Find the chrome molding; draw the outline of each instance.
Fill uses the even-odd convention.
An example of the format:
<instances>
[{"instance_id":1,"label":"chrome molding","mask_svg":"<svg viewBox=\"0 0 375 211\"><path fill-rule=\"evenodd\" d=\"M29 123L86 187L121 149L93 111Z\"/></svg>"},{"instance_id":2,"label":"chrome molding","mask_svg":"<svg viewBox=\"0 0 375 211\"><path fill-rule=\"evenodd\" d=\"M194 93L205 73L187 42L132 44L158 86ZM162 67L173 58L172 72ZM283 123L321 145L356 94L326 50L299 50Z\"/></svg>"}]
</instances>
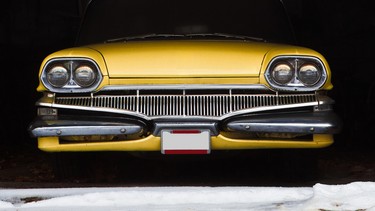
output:
<instances>
[{"instance_id":1,"label":"chrome molding","mask_svg":"<svg viewBox=\"0 0 375 211\"><path fill-rule=\"evenodd\" d=\"M142 133L144 128L141 124L137 124L128 122L124 123L113 121L115 122L103 121L103 119L99 119L88 121L72 120L68 120L64 119L58 120L38 119L31 124L29 129L31 133L34 137L62 136L87 135L109 135L107 134L116 135L127 135L138 134Z\"/></svg>"},{"instance_id":2,"label":"chrome molding","mask_svg":"<svg viewBox=\"0 0 375 211\"><path fill-rule=\"evenodd\" d=\"M109 134L114 135L122 135L133 134L137 132L141 131L141 127L136 125L132 126L125 125L123 126L104 125L106 126L97 125L99 126L64 126L44 127L40 127L33 130L32 129L32 134L36 137L60 136L64 136L85 135L105 135Z\"/></svg>"},{"instance_id":3,"label":"chrome molding","mask_svg":"<svg viewBox=\"0 0 375 211\"><path fill-rule=\"evenodd\" d=\"M181 94L172 94L168 95L164 94L153 95L147 94L142 94L142 90L136 90L136 94L122 95L94 95L82 97L81 96L63 97L47 94L37 102L37 106L42 106L56 108L114 113L135 116L147 120L164 119L162 118L174 119L178 118L197 119L220 120L237 115L273 110L306 107L317 107L322 104L332 104L330 98L320 98L317 93L297 94L280 94L276 93L272 94L233 94L231 90L227 90L227 93L219 94L204 94L204 89L201 94L187 94L185 90L181 90ZM159 93L163 93L162 89Z\"/></svg>"},{"instance_id":4,"label":"chrome molding","mask_svg":"<svg viewBox=\"0 0 375 211\"><path fill-rule=\"evenodd\" d=\"M324 111L322 112L306 112L294 113L269 115L257 116L253 116L243 117L238 120L231 120L225 123L225 127L227 131L236 132L247 132L245 133L254 132L281 133L295 133L318 134L331 134L336 133L340 130L341 126L338 116L331 111Z\"/></svg>"},{"instance_id":5,"label":"chrome molding","mask_svg":"<svg viewBox=\"0 0 375 211\"><path fill-rule=\"evenodd\" d=\"M109 91L130 90L215 90L219 89L232 90L245 90L243 89L252 90L271 90L267 86L260 84L241 85L237 84L183 84L172 84L168 85L111 85L103 87L100 91Z\"/></svg>"}]
</instances>

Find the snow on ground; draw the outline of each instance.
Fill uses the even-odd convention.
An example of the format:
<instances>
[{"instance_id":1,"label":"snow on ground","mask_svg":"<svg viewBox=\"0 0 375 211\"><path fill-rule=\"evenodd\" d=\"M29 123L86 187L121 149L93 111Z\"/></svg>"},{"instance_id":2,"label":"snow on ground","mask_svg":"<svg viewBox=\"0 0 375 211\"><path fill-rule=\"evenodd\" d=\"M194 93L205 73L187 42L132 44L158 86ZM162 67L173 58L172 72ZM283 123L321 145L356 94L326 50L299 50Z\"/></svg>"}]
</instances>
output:
<instances>
[{"instance_id":1,"label":"snow on ground","mask_svg":"<svg viewBox=\"0 0 375 211\"><path fill-rule=\"evenodd\" d=\"M112 210L147 211L176 210L180 211L211 210L217 211L232 210L294 210L298 211L305 210L322 210L345 211L358 210L375 211L375 182L354 182L349 184L339 185L331 185L317 184L312 187L191 187L137 187L95 188L72 188L50 189L0 189L0 210L14 211L15 210L33 210L78 210L82 211L89 210Z\"/></svg>"}]
</instances>

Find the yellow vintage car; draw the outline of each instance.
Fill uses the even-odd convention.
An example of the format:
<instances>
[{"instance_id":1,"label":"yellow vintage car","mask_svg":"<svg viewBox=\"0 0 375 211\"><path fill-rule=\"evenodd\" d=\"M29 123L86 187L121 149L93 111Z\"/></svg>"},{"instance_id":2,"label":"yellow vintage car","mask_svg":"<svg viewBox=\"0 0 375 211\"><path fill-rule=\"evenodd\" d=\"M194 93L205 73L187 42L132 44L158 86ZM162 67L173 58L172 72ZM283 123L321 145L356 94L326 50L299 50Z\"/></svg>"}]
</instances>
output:
<instances>
[{"instance_id":1,"label":"yellow vintage car","mask_svg":"<svg viewBox=\"0 0 375 211\"><path fill-rule=\"evenodd\" d=\"M179 2L170 0L158 1L136 1L92 0L87 8L75 46L52 53L45 58L41 65L37 91L44 94L36 103L38 113L36 119L30 125L29 130L32 136L37 138L39 149L50 152L119 151L159 151L164 154L208 154L216 150L227 150L293 148L322 148L332 145L334 134L340 132L340 121L332 109L334 101L327 95L332 88L330 68L325 58L314 50L296 45L290 22L280 1L276 0L235 0L226 2L194 1Z\"/></svg>"}]
</instances>

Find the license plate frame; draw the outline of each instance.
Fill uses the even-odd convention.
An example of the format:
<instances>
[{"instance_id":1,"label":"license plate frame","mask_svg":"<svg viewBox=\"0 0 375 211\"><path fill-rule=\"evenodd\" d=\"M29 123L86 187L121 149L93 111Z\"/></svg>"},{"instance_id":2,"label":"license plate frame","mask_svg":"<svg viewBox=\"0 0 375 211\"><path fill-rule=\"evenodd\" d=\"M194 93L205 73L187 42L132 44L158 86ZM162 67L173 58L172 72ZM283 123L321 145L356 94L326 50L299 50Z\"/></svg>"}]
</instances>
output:
<instances>
[{"instance_id":1,"label":"license plate frame","mask_svg":"<svg viewBox=\"0 0 375 211\"><path fill-rule=\"evenodd\" d=\"M211 150L210 141L210 130L192 129L168 129L161 131L161 153L164 154L210 154Z\"/></svg>"}]
</instances>

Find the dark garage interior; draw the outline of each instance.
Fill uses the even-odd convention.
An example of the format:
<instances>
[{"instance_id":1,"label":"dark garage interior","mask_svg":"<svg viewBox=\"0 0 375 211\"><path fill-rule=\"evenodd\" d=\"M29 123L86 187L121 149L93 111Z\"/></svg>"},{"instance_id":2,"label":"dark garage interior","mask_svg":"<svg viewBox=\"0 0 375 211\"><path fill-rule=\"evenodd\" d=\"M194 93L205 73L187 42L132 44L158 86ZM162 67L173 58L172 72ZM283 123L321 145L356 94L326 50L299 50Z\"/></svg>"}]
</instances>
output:
<instances>
[{"instance_id":1,"label":"dark garage interior","mask_svg":"<svg viewBox=\"0 0 375 211\"><path fill-rule=\"evenodd\" d=\"M326 172L323 182L333 182L338 183L359 180L375 181L375 86L373 61L375 45L375 8L370 0L344 1L335 0L331 1L317 0L308 1L296 0L284 0L299 45L311 48L323 54L329 62L332 72L332 80L334 87L329 95L336 101L334 109L343 121L343 131L335 136L335 144L319 151L321 158L321 170ZM93 178L65 180L54 175L48 154L37 149L37 142L28 134L27 127L37 113L33 103L41 96L36 91L39 67L45 56L59 49L74 46L75 40L87 0L56 0L52 1L42 0L10 0L2 2L0 9L0 41L2 72L1 128L0 149L0 185L20 187L20 183L27 183L29 187L40 186L44 183L58 183L62 181L77 184L96 182L100 184L119 183L128 184L126 180L107 174L123 173L118 164L113 167L118 170L98 169ZM280 183L271 176L262 181L262 173L253 179L241 175L242 170L247 176L252 175L248 167L244 166L239 162L240 167L235 169L234 174L228 173L222 174L222 180L216 179L212 185L275 185ZM222 173L222 167L216 166L199 177L191 175L191 181L181 182L182 176L177 173L182 170L179 164L173 163L169 167L175 168L167 184L194 184L205 185L211 176ZM161 178L153 180L143 175L147 167L151 168L156 163L148 163L143 167L128 167L138 173L130 177L130 182L149 185L164 184ZM254 167L253 170L258 172L278 165L273 163L266 167L262 166ZM91 155L86 161L100 165L99 157ZM287 184L304 185L317 182L301 183L289 180ZM162 171L154 168L151 173L164 176ZM136 162L134 158L126 157L127 163ZM112 161L123 157L116 152ZM238 182L233 182L230 178L236 178ZM187 160L183 164L192 165ZM230 166L230 160L224 164ZM245 155L248 160L252 156ZM208 167L202 164L201 168ZM234 170L228 167L229 171Z\"/></svg>"}]
</instances>

